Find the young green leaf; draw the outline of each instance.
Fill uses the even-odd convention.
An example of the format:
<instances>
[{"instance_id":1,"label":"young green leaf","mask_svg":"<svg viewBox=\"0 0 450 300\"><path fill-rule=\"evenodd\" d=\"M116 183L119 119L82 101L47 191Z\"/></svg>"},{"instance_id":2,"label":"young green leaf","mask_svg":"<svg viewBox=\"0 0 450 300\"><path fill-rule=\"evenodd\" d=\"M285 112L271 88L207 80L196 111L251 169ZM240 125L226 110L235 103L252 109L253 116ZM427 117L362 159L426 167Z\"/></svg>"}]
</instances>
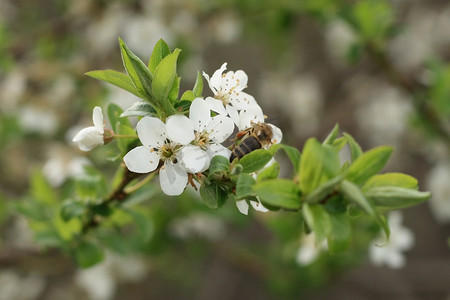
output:
<instances>
[{"instance_id":1,"label":"young green leaf","mask_svg":"<svg viewBox=\"0 0 450 300\"><path fill-rule=\"evenodd\" d=\"M273 155L267 150L263 149L259 149L254 151L253 151L243 157L239 160L239 164L242 165L243 169L242 171L245 173L249 173L257 171L264 167L270 160L271 159Z\"/></svg>"},{"instance_id":2,"label":"young green leaf","mask_svg":"<svg viewBox=\"0 0 450 300\"><path fill-rule=\"evenodd\" d=\"M349 201L354 203L361 207L365 212L372 216L375 216L375 211L372 204L370 202L363 194L358 186L352 182L351 182L347 180L343 180L340 185L341 189L342 192Z\"/></svg>"},{"instance_id":3,"label":"young green leaf","mask_svg":"<svg viewBox=\"0 0 450 300\"><path fill-rule=\"evenodd\" d=\"M370 188L365 192L365 196L373 202L375 206L380 208L393 210L396 209L400 209L419 204L429 199L431 195L430 192L422 192L406 188L391 186L375 186Z\"/></svg>"},{"instance_id":4,"label":"young green leaf","mask_svg":"<svg viewBox=\"0 0 450 300\"><path fill-rule=\"evenodd\" d=\"M256 183L253 187L253 192L257 194L262 202L271 206L289 209L296 209L300 208L301 204L300 192L297 185L290 180L284 179L273 179Z\"/></svg>"},{"instance_id":5,"label":"young green leaf","mask_svg":"<svg viewBox=\"0 0 450 300\"><path fill-rule=\"evenodd\" d=\"M198 71L197 74L196 82L195 83L192 91L195 97L195 98L200 97L202 97L203 89L203 77L200 71Z\"/></svg>"},{"instance_id":6,"label":"young green leaf","mask_svg":"<svg viewBox=\"0 0 450 300\"><path fill-rule=\"evenodd\" d=\"M225 157L220 155L216 155L211 159L209 169L209 177L211 178L212 175L216 173L222 172L226 172L225 173L229 171L229 164L230 166L229 160Z\"/></svg>"},{"instance_id":7,"label":"young green leaf","mask_svg":"<svg viewBox=\"0 0 450 300\"><path fill-rule=\"evenodd\" d=\"M149 60L148 67L151 73L154 74L156 69L159 64L166 56L170 54L170 49L166 42L164 40L160 39L156 44L152 52L151 56Z\"/></svg>"},{"instance_id":8,"label":"young green leaf","mask_svg":"<svg viewBox=\"0 0 450 300\"><path fill-rule=\"evenodd\" d=\"M357 142L356 142L352 136L347 133L344 133L343 136L349 146L351 154L351 158L353 162L354 161L360 156L364 153L363 152L361 148Z\"/></svg>"},{"instance_id":9,"label":"young green leaf","mask_svg":"<svg viewBox=\"0 0 450 300\"><path fill-rule=\"evenodd\" d=\"M181 50L179 49L175 49L174 52L168 55L160 62L155 71L153 81L151 86L155 100L158 102L158 106L162 107L165 111L167 115L173 114L174 110L170 100L168 98L170 92L174 81L176 77L176 66L178 57Z\"/></svg>"},{"instance_id":10,"label":"young green leaf","mask_svg":"<svg viewBox=\"0 0 450 300\"><path fill-rule=\"evenodd\" d=\"M346 178L351 181L359 185L363 184L371 177L382 170L386 164L392 154L393 148L388 146L381 146L370 150L364 153L355 160L350 166L347 172Z\"/></svg>"},{"instance_id":11,"label":"young green leaf","mask_svg":"<svg viewBox=\"0 0 450 300\"><path fill-rule=\"evenodd\" d=\"M181 77L176 76L174 80L168 96L169 100L173 103L177 101L178 100Z\"/></svg>"},{"instance_id":12,"label":"young green leaf","mask_svg":"<svg viewBox=\"0 0 450 300\"><path fill-rule=\"evenodd\" d=\"M133 104L122 113L121 112L120 117L141 116L156 116L157 114L156 110L155 110L149 102L142 101L140 102L136 102Z\"/></svg>"},{"instance_id":13,"label":"young green leaf","mask_svg":"<svg viewBox=\"0 0 450 300\"><path fill-rule=\"evenodd\" d=\"M216 209L224 205L227 199L227 193L222 189L218 183L214 182L213 182L209 185L202 185L200 188L200 195L203 201L209 208Z\"/></svg>"},{"instance_id":14,"label":"young green leaf","mask_svg":"<svg viewBox=\"0 0 450 300\"><path fill-rule=\"evenodd\" d=\"M259 182L269 179L274 179L278 177L280 169L280 167L279 163L275 161L275 162L270 165L271 166L266 167L259 172L258 171L257 180Z\"/></svg>"},{"instance_id":15,"label":"young green leaf","mask_svg":"<svg viewBox=\"0 0 450 300\"><path fill-rule=\"evenodd\" d=\"M127 75L114 70L96 70L85 73L85 75L89 76L95 79L102 80L130 92L140 98L145 99L145 95L138 90L137 90L130 77Z\"/></svg>"},{"instance_id":16,"label":"young green leaf","mask_svg":"<svg viewBox=\"0 0 450 300\"><path fill-rule=\"evenodd\" d=\"M188 101L192 102L196 97L194 93L192 92L194 91L188 90L184 92L181 97L180 100L181 101L185 100Z\"/></svg>"},{"instance_id":17,"label":"young green leaf","mask_svg":"<svg viewBox=\"0 0 450 300\"><path fill-rule=\"evenodd\" d=\"M307 204L305 203L302 210L304 218L306 222L309 227L314 233L316 238L316 242L319 242L331 234L332 224L329 215L323 206L318 204Z\"/></svg>"},{"instance_id":18,"label":"young green leaf","mask_svg":"<svg viewBox=\"0 0 450 300\"><path fill-rule=\"evenodd\" d=\"M77 264L82 268L87 268L92 266L100 262L104 259L104 254L102 250L96 245L90 242L86 241L81 241L78 246L74 249L75 253L74 253L76 260Z\"/></svg>"},{"instance_id":19,"label":"young green leaf","mask_svg":"<svg viewBox=\"0 0 450 300\"><path fill-rule=\"evenodd\" d=\"M286 154L290 160L293 166L296 173L298 173L300 162L300 157L301 155L297 148L284 144L279 143L281 144L276 144L271 146L269 150L269 151L273 156L279 149L283 149Z\"/></svg>"},{"instance_id":20,"label":"young green leaf","mask_svg":"<svg viewBox=\"0 0 450 300\"><path fill-rule=\"evenodd\" d=\"M151 237L153 234L154 228L152 220L147 216L135 210L127 209L124 211L130 215L131 215L140 231L140 235L144 241L149 241Z\"/></svg>"},{"instance_id":21,"label":"young green leaf","mask_svg":"<svg viewBox=\"0 0 450 300\"><path fill-rule=\"evenodd\" d=\"M107 115L113 130L115 132L118 130L117 125L121 123L125 125L127 125L131 126L128 119L126 118L121 118L121 115L123 112L122 108L116 104L112 103L110 103L107 108Z\"/></svg>"},{"instance_id":22,"label":"young green leaf","mask_svg":"<svg viewBox=\"0 0 450 300\"><path fill-rule=\"evenodd\" d=\"M343 179L344 178L340 175L336 177L335 177L324 183L323 183L306 196L305 201L306 202L311 204L313 203L317 203L324 199L324 198L335 190L338 185Z\"/></svg>"},{"instance_id":23,"label":"young green leaf","mask_svg":"<svg viewBox=\"0 0 450 300\"><path fill-rule=\"evenodd\" d=\"M174 103L174 107L177 112L183 113L187 113L189 110L192 103L191 101L185 100L181 100Z\"/></svg>"},{"instance_id":24,"label":"young green leaf","mask_svg":"<svg viewBox=\"0 0 450 300\"><path fill-rule=\"evenodd\" d=\"M86 209L86 206L82 203L78 201L70 200L64 203L61 208L61 218L66 222L72 219L73 218L81 216L85 213Z\"/></svg>"},{"instance_id":25,"label":"young green leaf","mask_svg":"<svg viewBox=\"0 0 450 300\"><path fill-rule=\"evenodd\" d=\"M388 186L399 187L416 190L418 189L418 180L413 177L409 175L401 173L387 173L383 174L378 174L371 177L364 185L362 189L363 193L373 187Z\"/></svg>"},{"instance_id":26,"label":"young green leaf","mask_svg":"<svg viewBox=\"0 0 450 300\"><path fill-rule=\"evenodd\" d=\"M252 192L252 187L255 183L255 182L254 178L250 175L245 173L242 173L238 176L236 184L236 189L235 196L236 194L236 199L243 199L249 196L254 195L254 192Z\"/></svg>"},{"instance_id":27,"label":"young green leaf","mask_svg":"<svg viewBox=\"0 0 450 300\"><path fill-rule=\"evenodd\" d=\"M153 77L148 68L126 45L123 40L119 38L119 43L120 45L122 58L124 66L134 85L138 91L146 96L146 100L151 100L152 91L151 87L152 83L152 77Z\"/></svg>"},{"instance_id":28,"label":"young green leaf","mask_svg":"<svg viewBox=\"0 0 450 300\"><path fill-rule=\"evenodd\" d=\"M339 126L340 125L336 124L330 133L325 139L322 143L324 145L333 145L333 144L336 139L339 132Z\"/></svg>"},{"instance_id":29,"label":"young green leaf","mask_svg":"<svg viewBox=\"0 0 450 300\"><path fill-rule=\"evenodd\" d=\"M338 175L340 171L340 161L338 155L332 147L321 145L315 138L311 138L305 144L300 161L300 168L299 175L300 179L299 184L301 189L304 194L308 194L315 190L317 187Z\"/></svg>"}]
</instances>

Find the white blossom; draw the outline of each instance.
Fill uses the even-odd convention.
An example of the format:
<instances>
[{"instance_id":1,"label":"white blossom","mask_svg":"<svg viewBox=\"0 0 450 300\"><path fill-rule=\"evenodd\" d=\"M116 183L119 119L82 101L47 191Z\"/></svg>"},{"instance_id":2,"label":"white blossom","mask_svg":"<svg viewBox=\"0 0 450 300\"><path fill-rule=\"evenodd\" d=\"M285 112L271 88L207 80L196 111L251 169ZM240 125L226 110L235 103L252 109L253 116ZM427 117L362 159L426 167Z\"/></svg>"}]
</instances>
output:
<instances>
[{"instance_id":1,"label":"white blossom","mask_svg":"<svg viewBox=\"0 0 450 300\"><path fill-rule=\"evenodd\" d=\"M431 192L432 196L428 202L428 204L436 220L441 223L450 223L450 184L449 186L450 178L450 164L444 161L440 161L432 168L427 177L427 185Z\"/></svg>"},{"instance_id":2,"label":"white blossom","mask_svg":"<svg viewBox=\"0 0 450 300\"><path fill-rule=\"evenodd\" d=\"M221 155L229 158L232 151L221 145L233 132L234 128L234 122L229 118L222 115L217 115L211 118L211 111L206 101L200 98L196 98L192 103L190 109L189 118L193 125L195 132L195 136L192 145L184 147L180 152L180 156L183 164L187 171L191 173L196 173L205 171L209 166L210 161L214 155Z\"/></svg>"},{"instance_id":3,"label":"white blossom","mask_svg":"<svg viewBox=\"0 0 450 300\"><path fill-rule=\"evenodd\" d=\"M73 142L76 142L82 151L89 151L96 147L104 144L104 127L102 109L96 105L93 110L93 122L94 126L84 128L73 138Z\"/></svg>"},{"instance_id":4,"label":"white blossom","mask_svg":"<svg viewBox=\"0 0 450 300\"><path fill-rule=\"evenodd\" d=\"M142 145L133 149L124 156L124 161L128 169L133 172L140 173L148 173L154 171L162 160L163 165L159 172L160 185L164 193L168 195L179 195L183 192L188 180L187 170L181 164L180 150L185 146L189 144L195 137L192 122L186 117L182 115L173 115L168 118L165 125L160 119L153 117L145 117L140 120L136 127L137 133Z\"/></svg>"},{"instance_id":5,"label":"white blossom","mask_svg":"<svg viewBox=\"0 0 450 300\"><path fill-rule=\"evenodd\" d=\"M412 231L402 225L403 216L400 211L394 211L389 214L388 221L390 228L390 240L386 245L378 246L384 241L381 238L376 240L369 248L369 257L373 264L380 266L384 264L389 267L395 269L401 268L406 264L406 260L402 252L406 251L412 248L414 243L414 236Z\"/></svg>"},{"instance_id":6,"label":"white blossom","mask_svg":"<svg viewBox=\"0 0 450 300\"><path fill-rule=\"evenodd\" d=\"M297 264L301 266L306 266L314 262L322 251L327 249L328 247L327 241L325 240L318 244L316 242L316 237L313 232L309 234L302 237L300 246L297 252L296 259Z\"/></svg>"},{"instance_id":7,"label":"white blossom","mask_svg":"<svg viewBox=\"0 0 450 300\"><path fill-rule=\"evenodd\" d=\"M239 126L239 111L255 106L259 107L254 97L242 91L243 89L247 87L248 78L245 72L241 70L235 71L230 71L224 74L223 73L226 69L227 63L224 63L221 68L215 71L211 77L204 72L203 75L206 79L215 97L207 97L206 100L212 111L222 115L229 115L232 120Z\"/></svg>"}]
</instances>

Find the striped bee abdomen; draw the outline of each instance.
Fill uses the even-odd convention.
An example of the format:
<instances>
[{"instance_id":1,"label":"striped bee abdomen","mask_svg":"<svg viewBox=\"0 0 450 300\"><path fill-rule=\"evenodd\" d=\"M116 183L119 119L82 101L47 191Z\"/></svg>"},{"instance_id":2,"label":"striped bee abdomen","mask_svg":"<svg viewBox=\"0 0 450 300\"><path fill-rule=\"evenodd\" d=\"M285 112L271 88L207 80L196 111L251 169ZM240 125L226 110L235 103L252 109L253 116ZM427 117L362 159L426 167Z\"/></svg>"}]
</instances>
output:
<instances>
[{"instance_id":1,"label":"striped bee abdomen","mask_svg":"<svg viewBox=\"0 0 450 300\"><path fill-rule=\"evenodd\" d=\"M232 151L230 158L230 162L231 162L236 158L240 159L241 158L247 154L255 150L263 148L261 144L255 136L249 136L241 141L238 145L233 148Z\"/></svg>"}]
</instances>

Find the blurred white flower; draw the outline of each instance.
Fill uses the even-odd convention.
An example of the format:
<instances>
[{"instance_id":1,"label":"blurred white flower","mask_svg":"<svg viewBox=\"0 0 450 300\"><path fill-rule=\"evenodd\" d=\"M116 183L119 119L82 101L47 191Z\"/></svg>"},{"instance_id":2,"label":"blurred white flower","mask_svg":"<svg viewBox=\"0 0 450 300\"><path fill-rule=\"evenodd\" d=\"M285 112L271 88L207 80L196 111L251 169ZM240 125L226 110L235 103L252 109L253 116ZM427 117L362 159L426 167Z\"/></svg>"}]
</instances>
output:
<instances>
[{"instance_id":1,"label":"blurred white flower","mask_svg":"<svg viewBox=\"0 0 450 300\"><path fill-rule=\"evenodd\" d=\"M84 173L84 166L90 165L89 161L86 157L80 156L75 156L70 153L68 153L66 149L57 148L55 149L51 149L50 157L45 163L42 170L43 174L51 185L54 187L57 187L64 183L68 178L75 177L79 175Z\"/></svg>"},{"instance_id":2,"label":"blurred white flower","mask_svg":"<svg viewBox=\"0 0 450 300\"><path fill-rule=\"evenodd\" d=\"M181 239L189 239L194 237L198 237L203 238L210 240L217 240L224 236L226 230L225 225L222 220L209 214L199 212L195 212L190 214L185 217L176 219L170 224L170 230L173 235Z\"/></svg>"},{"instance_id":3,"label":"blurred white flower","mask_svg":"<svg viewBox=\"0 0 450 300\"><path fill-rule=\"evenodd\" d=\"M433 214L436 220L441 223L446 223L450 222L450 164L447 162L438 162L431 170L428 174L427 179L427 185L432 195L428 203Z\"/></svg>"},{"instance_id":4,"label":"blurred white flower","mask_svg":"<svg viewBox=\"0 0 450 300\"><path fill-rule=\"evenodd\" d=\"M212 19L212 23L208 27L213 30L211 34L216 40L216 41L222 44L230 44L236 41L240 36L242 34L243 26L239 18L235 14L231 13L224 13Z\"/></svg>"},{"instance_id":5,"label":"blurred white flower","mask_svg":"<svg viewBox=\"0 0 450 300\"><path fill-rule=\"evenodd\" d=\"M105 260L101 263L88 269L78 271L75 276L75 283L86 292L91 300L106 300L113 299L115 294L118 282L135 282L144 278L148 271L148 267L145 261L138 257L123 257L110 253L106 253Z\"/></svg>"},{"instance_id":6,"label":"blurred white flower","mask_svg":"<svg viewBox=\"0 0 450 300\"><path fill-rule=\"evenodd\" d=\"M0 300L14 300L12 299L29 300L38 299L44 290L45 288L45 281L43 277L34 274L22 275L14 271L5 269L0 272Z\"/></svg>"},{"instance_id":7,"label":"blurred white flower","mask_svg":"<svg viewBox=\"0 0 450 300\"><path fill-rule=\"evenodd\" d=\"M46 91L46 95L45 95L48 100L48 102L54 105L67 105L66 101L68 101L72 95L76 92L76 86L74 80L70 75L66 74L59 74L55 79L50 88Z\"/></svg>"},{"instance_id":8,"label":"blurred white flower","mask_svg":"<svg viewBox=\"0 0 450 300\"><path fill-rule=\"evenodd\" d=\"M388 217L388 221L390 229L390 240L386 245L378 246L384 242L384 238L379 238L372 243L369 248L369 256L372 263L377 266L385 265L391 268L396 269L404 267L406 263L406 259L402 252L409 250L414 246L414 236L412 231L402 225L403 215L401 211L391 211Z\"/></svg>"},{"instance_id":9,"label":"blurred white flower","mask_svg":"<svg viewBox=\"0 0 450 300\"><path fill-rule=\"evenodd\" d=\"M343 62L343 60L346 56L349 49L351 45L357 41L357 37L355 33L349 24L345 22L341 19L335 19L327 24L325 35L326 41L328 45L326 48L330 53L332 57L337 59L336 62Z\"/></svg>"},{"instance_id":10,"label":"blurred white flower","mask_svg":"<svg viewBox=\"0 0 450 300\"><path fill-rule=\"evenodd\" d=\"M45 135L52 135L56 130L58 125L58 121L55 115L52 111L42 108L30 105L24 107L21 111L19 117L19 122L21 126L24 130L28 132L37 133Z\"/></svg>"},{"instance_id":11,"label":"blurred white flower","mask_svg":"<svg viewBox=\"0 0 450 300\"><path fill-rule=\"evenodd\" d=\"M179 195L183 192L188 180L187 170L181 165L180 151L183 147L195 139L193 124L185 115L173 115L168 118L165 125L160 119L153 117L145 117L140 120L136 127L137 133L142 145L135 148L128 152L124 157L124 161L128 169L133 172L140 173L148 173L154 171L158 166L161 159L163 165L159 172L159 176L161 188L165 194L174 196ZM194 155L203 155L198 152Z\"/></svg>"},{"instance_id":12,"label":"blurred white flower","mask_svg":"<svg viewBox=\"0 0 450 300\"><path fill-rule=\"evenodd\" d=\"M102 109L96 105L93 110L93 122L94 126L87 127L82 129L81 131L77 133L73 139L73 142L76 142L82 151L89 151L96 147L104 144L104 125Z\"/></svg>"},{"instance_id":13,"label":"blurred white flower","mask_svg":"<svg viewBox=\"0 0 450 300\"><path fill-rule=\"evenodd\" d=\"M17 108L17 104L24 93L26 89L26 74L20 67L16 67L8 74L4 80L0 85L0 103L2 104L0 109L7 113Z\"/></svg>"},{"instance_id":14,"label":"blurred white flower","mask_svg":"<svg viewBox=\"0 0 450 300\"><path fill-rule=\"evenodd\" d=\"M172 44L174 39L171 32L167 29L167 25L159 18L155 16L149 17L145 15L141 16L134 16L128 19L122 28L123 34L123 39L127 44L130 49L140 57L148 57L153 49L158 40L162 38L168 45Z\"/></svg>"},{"instance_id":15,"label":"blurred white flower","mask_svg":"<svg viewBox=\"0 0 450 300\"><path fill-rule=\"evenodd\" d=\"M312 231L312 233L305 235L303 235L300 244L300 246L297 252L296 259L296 263L300 266L306 266L314 262L322 251L326 250L328 247L327 241L323 240L321 243L317 244L315 235Z\"/></svg>"}]
</instances>

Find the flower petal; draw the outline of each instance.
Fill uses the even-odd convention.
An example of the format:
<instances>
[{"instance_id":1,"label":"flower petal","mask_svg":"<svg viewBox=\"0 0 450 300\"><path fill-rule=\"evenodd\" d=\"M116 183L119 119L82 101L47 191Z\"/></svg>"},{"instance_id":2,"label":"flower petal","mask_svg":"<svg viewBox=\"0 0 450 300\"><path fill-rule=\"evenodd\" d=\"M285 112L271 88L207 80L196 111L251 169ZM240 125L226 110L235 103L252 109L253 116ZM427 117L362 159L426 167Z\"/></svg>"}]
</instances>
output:
<instances>
[{"instance_id":1,"label":"flower petal","mask_svg":"<svg viewBox=\"0 0 450 300\"><path fill-rule=\"evenodd\" d=\"M180 195L184 190L188 181L188 176L186 171L178 164L174 164L169 161L164 164L163 168L161 168L159 175L161 188L164 193L168 195L173 196Z\"/></svg>"},{"instance_id":2,"label":"flower petal","mask_svg":"<svg viewBox=\"0 0 450 300\"><path fill-rule=\"evenodd\" d=\"M188 145L183 147L179 153L180 160L185 168L189 173L196 173L205 171L209 167L210 159L207 153L197 146L192 145Z\"/></svg>"},{"instance_id":3,"label":"flower petal","mask_svg":"<svg viewBox=\"0 0 450 300\"><path fill-rule=\"evenodd\" d=\"M237 202L236 200L236 205L239 211L240 212L245 215L248 215L249 206L246 200L238 200Z\"/></svg>"},{"instance_id":4,"label":"flower petal","mask_svg":"<svg viewBox=\"0 0 450 300\"><path fill-rule=\"evenodd\" d=\"M238 90L241 90L247 87L248 80L248 76L247 75L244 71L240 70L239 70L234 73L235 78L239 81L239 85Z\"/></svg>"},{"instance_id":5,"label":"flower petal","mask_svg":"<svg viewBox=\"0 0 450 300\"><path fill-rule=\"evenodd\" d=\"M254 105L257 105L257 103L253 96L250 95L244 92L236 91L234 91L230 96L230 103L238 110L242 110Z\"/></svg>"},{"instance_id":6,"label":"flower petal","mask_svg":"<svg viewBox=\"0 0 450 300\"><path fill-rule=\"evenodd\" d=\"M164 144L167 137L166 125L159 119L155 117L150 117L146 116L139 121L136 127L137 133L140 140L143 145L152 148L159 148Z\"/></svg>"},{"instance_id":7,"label":"flower petal","mask_svg":"<svg viewBox=\"0 0 450 300\"><path fill-rule=\"evenodd\" d=\"M281 130L276 126L272 124L267 123L272 129L273 134L272 141L271 139L272 144L279 144L281 142L283 135Z\"/></svg>"},{"instance_id":8,"label":"flower petal","mask_svg":"<svg viewBox=\"0 0 450 300\"><path fill-rule=\"evenodd\" d=\"M195 99L194 99L190 107L189 115L189 119L193 122L194 128L196 130L202 132L206 127L211 120L211 114L210 107L206 101L201 98L197 98ZM223 104L222 107L223 109Z\"/></svg>"},{"instance_id":9,"label":"flower petal","mask_svg":"<svg viewBox=\"0 0 450 300\"><path fill-rule=\"evenodd\" d=\"M250 201L251 206L252 204L253 209L255 209L257 211L264 212L268 212L269 210L265 207L263 206L261 202Z\"/></svg>"},{"instance_id":10,"label":"flower petal","mask_svg":"<svg viewBox=\"0 0 450 300\"><path fill-rule=\"evenodd\" d=\"M236 108L230 105L227 105L226 107L226 111L229 116L233 121L236 125L237 126L239 126L239 114Z\"/></svg>"},{"instance_id":11,"label":"flower petal","mask_svg":"<svg viewBox=\"0 0 450 300\"><path fill-rule=\"evenodd\" d=\"M221 143L223 142L233 133L234 129L234 122L229 118L222 115L218 115L214 117L211 120L205 130L209 135L210 140L214 143Z\"/></svg>"},{"instance_id":12,"label":"flower petal","mask_svg":"<svg viewBox=\"0 0 450 300\"><path fill-rule=\"evenodd\" d=\"M215 99L211 97L207 97L205 100L206 102L209 106L210 110L222 115L226 115L227 113L222 101Z\"/></svg>"},{"instance_id":13,"label":"flower petal","mask_svg":"<svg viewBox=\"0 0 450 300\"><path fill-rule=\"evenodd\" d=\"M138 146L130 151L125 155L123 159L128 169L133 172L138 173L148 173L155 170L159 163L160 159L157 153L148 147L144 146Z\"/></svg>"},{"instance_id":14,"label":"flower petal","mask_svg":"<svg viewBox=\"0 0 450 300\"><path fill-rule=\"evenodd\" d=\"M240 70L236 72L230 71L225 74L222 79L221 88L221 92L225 94L230 94L230 95L235 92L239 92L241 91L246 87L248 79L247 75L241 70Z\"/></svg>"},{"instance_id":15,"label":"flower petal","mask_svg":"<svg viewBox=\"0 0 450 300\"><path fill-rule=\"evenodd\" d=\"M89 151L96 147L104 144L103 134L99 132L97 128L93 126L88 127L84 128L77 133L73 139L73 142L76 142L81 150L84 151Z\"/></svg>"},{"instance_id":16,"label":"flower petal","mask_svg":"<svg viewBox=\"0 0 450 300\"><path fill-rule=\"evenodd\" d=\"M166 122L167 134L170 140L179 144L186 145L190 143L195 137L194 132L194 127L190 119L183 115L173 115L168 118Z\"/></svg>"},{"instance_id":17,"label":"flower petal","mask_svg":"<svg viewBox=\"0 0 450 300\"><path fill-rule=\"evenodd\" d=\"M211 90L212 90L214 94L217 94L220 89L221 89L222 81L222 74L226 69L227 63L224 63L219 69L215 71L211 78L204 73L203 74L207 80Z\"/></svg>"},{"instance_id":18,"label":"flower petal","mask_svg":"<svg viewBox=\"0 0 450 300\"><path fill-rule=\"evenodd\" d=\"M252 123L264 123L264 115L261 108L257 105L253 105L243 110L239 113L239 122L238 126L240 130L243 130L252 126Z\"/></svg>"},{"instance_id":19,"label":"flower petal","mask_svg":"<svg viewBox=\"0 0 450 300\"><path fill-rule=\"evenodd\" d=\"M102 134L104 133L104 125L103 121L104 121L101 107L97 106L93 108L93 123L96 129Z\"/></svg>"},{"instance_id":20,"label":"flower petal","mask_svg":"<svg viewBox=\"0 0 450 300\"><path fill-rule=\"evenodd\" d=\"M231 155L231 151L227 148L222 145L218 144L211 144L206 150L206 152L211 160L213 156L220 155L225 157L228 159L229 159Z\"/></svg>"}]
</instances>

